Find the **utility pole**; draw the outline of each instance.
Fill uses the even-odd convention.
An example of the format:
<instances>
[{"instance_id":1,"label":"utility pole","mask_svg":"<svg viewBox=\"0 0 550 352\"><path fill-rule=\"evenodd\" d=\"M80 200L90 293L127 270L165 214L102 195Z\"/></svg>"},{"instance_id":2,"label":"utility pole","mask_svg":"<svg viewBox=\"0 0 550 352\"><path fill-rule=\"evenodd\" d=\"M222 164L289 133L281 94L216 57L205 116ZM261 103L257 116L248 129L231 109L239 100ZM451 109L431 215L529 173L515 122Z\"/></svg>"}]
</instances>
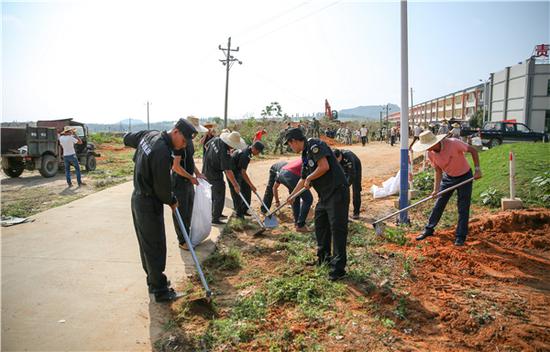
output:
<instances>
[{"instance_id":1,"label":"utility pole","mask_svg":"<svg viewBox=\"0 0 550 352\"><path fill-rule=\"evenodd\" d=\"M229 37L228 40L227 48L223 48L219 45L218 49L222 51L225 55L225 59L218 60L223 63L222 64L226 66L226 76L225 97L224 120L224 128L227 128L228 100L228 95L229 73L230 69L234 62L238 62L241 66L242 62L230 54L233 50L235 52L239 51L239 46L235 49L231 49L231 37Z\"/></svg>"},{"instance_id":2,"label":"utility pole","mask_svg":"<svg viewBox=\"0 0 550 352\"><path fill-rule=\"evenodd\" d=\"M414 105L413 102L413 89L411 86L410 91L410 97L411 101L410 105L412 109ZM414 110L413 108L413 112L411 116L411 120L413 125L414 125Z\"/></svg>"},{"instance_id":3,"label":"utility pole","mask_svg":"<svg viewBox=\"0 0 550 352\"><path fill-rule=\"evenodd\" d=\"M149 107L150 103L148 100L146 104L147 106L147 129L150 130L150 126L149 113Z\"/></svg>"},{"instance_id":4,"label":"utility pole","mask_svg":"<svg viewBox=\"0 0 550 352\"><path fill-rule=\"evenodd\" d=\"M400 143L400 181L399 208L403 209L409 205L408 192L409 161L408 148L409 125L408 88L408 27L407 0L401 0L400 5L400 30L401 76L401 121L400 132L401 136ZM399 223L402 224L410 223L408 216L406 211L400 213Z\"/></svg>"},{"instance_id":5,"label":"utility pole","mask_svg":"<svg viewBox=\"0 0 550 352\"><path fill-rule=\"evenodd\" d=\"M389 124L389 103L387 103L386 106L386 126L390 125Z\"/></svg>"}]
</instances>

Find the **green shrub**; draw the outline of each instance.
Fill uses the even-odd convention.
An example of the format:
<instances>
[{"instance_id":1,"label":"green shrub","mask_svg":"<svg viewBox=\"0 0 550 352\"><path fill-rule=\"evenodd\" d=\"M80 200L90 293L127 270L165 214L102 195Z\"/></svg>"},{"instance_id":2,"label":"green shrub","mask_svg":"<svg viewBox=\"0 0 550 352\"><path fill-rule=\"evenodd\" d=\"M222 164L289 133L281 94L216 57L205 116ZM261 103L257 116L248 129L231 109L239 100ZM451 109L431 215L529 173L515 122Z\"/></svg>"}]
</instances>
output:
<instances>
[{"instance_id":1,"label":"green shrub","mask_svg":"<svg viewBox=\"0 0 550 352\"><path fill-rule=\"evenodd\" d=\"M541 205L545 207L550 207L550 171L545 171L542 175L534 177L531 181L530 186L530 192L532 196L536 203Z\"/></svg>"},{"instance_id":2,"label":"green shrub","mask_svg":"<svg viewBox=\"0 0 550 352\"><path fill-rule=\"evenodd\" d=\"M429 171L424 171L414 176L413 183L414 189L416 189L420 191L429 191L433 190L434 180L434 176L433 172Z\"/></svg>"},{"instance_id":3,"label":"green shrub","mask_svg":"<svg viewBox=\"0 0 550 352\"><path fill-rule=\"evenodd\" d=\"M492 187L489 187L488 189L480 194L480 199L483 205L495 208L496 207L500 206L500 201L502 197L502 193L496 189Z\"/></svg>"},{"instance_id":4,"label":"green shrub","mask_svg":"<svg viewBox=\"0 0 550 352\"><path fill-rule=\"evenodd\" d=\"M234 270L242 267L242 258L241 254L238 249L232 247L225 251L216 251L211 254L204 262L204 266L212 269L223 270Z\"/></svg>"}]
</instances>

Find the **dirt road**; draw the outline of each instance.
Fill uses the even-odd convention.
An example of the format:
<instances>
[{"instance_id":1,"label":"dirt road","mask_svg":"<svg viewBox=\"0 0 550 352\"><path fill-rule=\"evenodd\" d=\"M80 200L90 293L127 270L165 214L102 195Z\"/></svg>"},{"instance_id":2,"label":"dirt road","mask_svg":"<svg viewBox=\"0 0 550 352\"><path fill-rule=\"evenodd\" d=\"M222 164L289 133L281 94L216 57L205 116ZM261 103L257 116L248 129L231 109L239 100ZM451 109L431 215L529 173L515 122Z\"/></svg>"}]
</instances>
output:
<instances>
[{"instance_id":1,"label":"dirt road","mask_svg":"<svg viewBox=\"0 0 550 352\"><path fill-rule=\"evenodd\" d=\"M167 306L151 303L146 290L145 277L141 267L130 211L131 183L125 183L32 216L35 222L2 229L2 350L150 350L152 344L162 332L169 316ZM383 144L371 144L364 148L359 146L350 147L363 161L363 174L365 178L379 177L394 173L398 167L399 148ZM189 253L182 254L177 248L176 238L168 208L165 212L168 246L167 274L176 286L183 283L186 273L193 270ZM262 194L268 177L269 166L278 160L263 160L253 163L249 172ZM220 229L216 228L206 242L199 247L199 255L202 259L213 250ZM287 154L283 159L291 159Z\"/></svg>"}]
</instances>

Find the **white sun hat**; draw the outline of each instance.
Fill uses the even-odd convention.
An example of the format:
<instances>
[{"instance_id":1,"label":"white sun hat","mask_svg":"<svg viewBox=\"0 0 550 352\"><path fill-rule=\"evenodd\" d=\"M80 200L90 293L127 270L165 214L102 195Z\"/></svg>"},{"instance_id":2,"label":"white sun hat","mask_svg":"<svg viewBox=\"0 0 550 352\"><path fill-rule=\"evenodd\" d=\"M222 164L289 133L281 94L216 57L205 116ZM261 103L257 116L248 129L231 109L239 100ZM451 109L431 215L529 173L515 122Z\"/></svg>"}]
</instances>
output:
<instances>
[{"instance_id":1,"label":"white sun hat","mask_svg":"<svg viewBox=\"0 0 550 352\"><path fill-rule=\"evenodd\" d=\"M234 149L245 149L247 146L246 142L242 139L239 132L235 131L229 133L225 132L220 135L220 137L224 143L225 143Z\"/></svg>"},{"instance_id":2,"label":"white sun hat","mask_svg":"<svg viewBox=\"0 0 550 352\"><path fill-rule=\"evenodd\" d=\"M208 129L200 124L200 121L198 117L192 116L187 116L186 120L187 119L199 133L203 133L208 131Z\"/></svg>"},{"instance_id":3,"label":"white sun hat","mask_svg":"<svg viewBox=\"0 0 550 352\"><path fill-rule=\"evenodd\" d=\"M425 151L429 149L433 146L438 143L446 137L447 137L447 134L435 135L430 131L423 131L419 136L419 140L411 147L414 152L421 152Z\"/></svg>"}]
</instances>

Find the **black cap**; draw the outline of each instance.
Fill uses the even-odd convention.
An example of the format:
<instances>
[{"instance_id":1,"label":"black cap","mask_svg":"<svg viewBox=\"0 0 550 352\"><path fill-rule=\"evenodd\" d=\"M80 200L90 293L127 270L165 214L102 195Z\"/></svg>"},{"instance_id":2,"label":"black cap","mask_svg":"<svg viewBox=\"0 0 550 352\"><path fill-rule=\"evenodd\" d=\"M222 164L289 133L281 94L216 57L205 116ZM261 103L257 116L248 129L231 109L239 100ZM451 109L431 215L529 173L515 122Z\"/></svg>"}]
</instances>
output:
<instances>
[{"instance_id":1,"label":"black cap","mask_svg":"<svg viewBox=\"0 0 550 352\"><path fill-rule=\"evenodd\" d=\"M265 148L264 144L260 141L256 141L252 144L252 148L253 147L259 151L260 153L263 152L264 148Z\"/></svg>"},{"instance_id":2,"label":"black cap","mask_svg":"<svg viewBox=\"0 0 550 352\"><path fill-rule=\"evenodd\" d=\"M198 133L198 132L192 124L188 121L185 119L181 118L175 123L174 128L178 129L186 138L193 138L194 135Z\"/></svg>"},{"instance_id":3,"label":"black cap","mask_svg":"<svg viewBox=\"0 0 550 352\"><path fill-rule=\"evenodd\" d=\"M302 129L298 128L292 128L288 130L285 135L284 144L287 145L289 140L294 139L301 140L305 140L305 137L303 133Z\"/></svg>"}]
</instances>

